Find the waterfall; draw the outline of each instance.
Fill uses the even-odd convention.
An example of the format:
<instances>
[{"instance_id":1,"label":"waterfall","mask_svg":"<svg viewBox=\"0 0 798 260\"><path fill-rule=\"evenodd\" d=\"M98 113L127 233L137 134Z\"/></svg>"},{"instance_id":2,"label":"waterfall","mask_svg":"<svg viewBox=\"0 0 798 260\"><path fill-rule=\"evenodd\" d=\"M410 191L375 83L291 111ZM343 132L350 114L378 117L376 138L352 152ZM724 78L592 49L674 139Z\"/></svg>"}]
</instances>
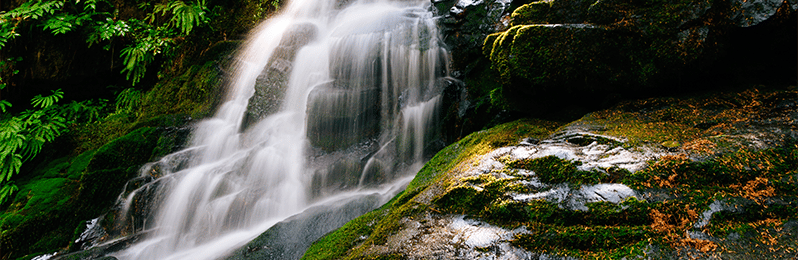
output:
<instances>
[{"instance_id":1,"label":"waterfall","mask_svg":"<svg viewBox=\"0 0 798 260\"><path fill-rule=\"evenodd\" d=\"M214 117L197 124L187 149L168 156L143 168L141 179L148 179L147 184L130 187L121 197L121 209L116 226L127 227L126 233L141 236L135 244L112 255L120 259L216 259L243 245L276 223L314 206L333 207L335 200L378 194L382 204L399 192L419 169L425 160L426 144L438 137L436 128L444 79L448 73L446 52L439 42L439 36L427 0L384 1L376 0L292 0L279 15L263 23L253 31L235 59L226 96ZM144 217L129 214L145 197L152 210L146 210Z\"/></svg>"}]
</instances>

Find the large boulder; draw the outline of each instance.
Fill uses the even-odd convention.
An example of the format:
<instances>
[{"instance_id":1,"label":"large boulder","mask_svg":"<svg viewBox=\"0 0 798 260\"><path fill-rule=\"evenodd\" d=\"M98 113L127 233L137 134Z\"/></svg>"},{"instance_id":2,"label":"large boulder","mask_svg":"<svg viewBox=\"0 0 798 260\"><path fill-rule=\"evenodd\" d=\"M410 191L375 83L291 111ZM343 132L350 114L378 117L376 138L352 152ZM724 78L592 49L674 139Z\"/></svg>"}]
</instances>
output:
<instances>
[{"instance_id":1,"label":"large boulder","mask_svg":"<svg viewBox=\"0 0 798 260\"><path fill-rule=\"evenodd\" d=\"M758 70L766 71L771 80L786 83L794 82L795 68L794 57L796 4L792 1L650 1L645 2L624 0L552 0L524 4L513 11L506 30L486 36L482 48L483 54L490 59L491 68L499 74L500 81L496 93L500 93L508 103L506 107L538 115L560 108L559 104L577 102L595 106L611 102L618 96L634 97L655 95L670 91L712 87L716 85L758 77ZM773 54L758 52L765 49L772 50ZM790 55L788 59L777 52Z\"/></svg>"},{"instance_id":2,"label":"large boulder","mask_svg":"<svg viewBox=\"0 0 798 260\"><path fill-rule=\"evenodd\" d=\"M780 259L792 257L798 244L793 238L798 229L798 189L798 171L798 132L796 127L798 92L794 89L771 91L752 89L740 92L714 93L698 97L648 99L623 103L613 108L592 113L564 126L537 120L522 120L472 134L443 150L424 166L404 192L381 208L358 218L322 238L309 248L303 259L597 259L601 258L708 259Z\"/></svg>"}]
</instances>

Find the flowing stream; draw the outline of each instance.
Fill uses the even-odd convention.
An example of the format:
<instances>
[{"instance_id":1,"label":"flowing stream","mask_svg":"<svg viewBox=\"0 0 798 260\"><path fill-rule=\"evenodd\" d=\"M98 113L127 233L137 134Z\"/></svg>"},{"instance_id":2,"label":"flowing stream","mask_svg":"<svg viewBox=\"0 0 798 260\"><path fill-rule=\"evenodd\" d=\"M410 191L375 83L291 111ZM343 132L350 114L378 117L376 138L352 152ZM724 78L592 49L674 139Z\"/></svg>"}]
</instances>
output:
<instances>
[{"instance_id":1,"label":"flowing stream","mask_svg":"<svg viewBox=\"0 0 798 260\"><path fill-rule=\"evenodd\" d=\"M430 0L381 1L377 0L292 0L279 15L265 22L253 31L235 59L225 100L214 117L200 122L193 131L188 148L145 166L141 173L147 184L131 185L120 198L120 212L115 225L124 229L122 233L139 235L138 241L126 249L112 254L119 259L217 259L242 246L280 221L314 207L336 207L337 202L365 197L378 198L367 206L372 209L398 194L420 168L429 152L425 146L437 137L443 81L448 73L446 51L440 44L436 25L429 10Z\"/></svg>"}]
</instances>

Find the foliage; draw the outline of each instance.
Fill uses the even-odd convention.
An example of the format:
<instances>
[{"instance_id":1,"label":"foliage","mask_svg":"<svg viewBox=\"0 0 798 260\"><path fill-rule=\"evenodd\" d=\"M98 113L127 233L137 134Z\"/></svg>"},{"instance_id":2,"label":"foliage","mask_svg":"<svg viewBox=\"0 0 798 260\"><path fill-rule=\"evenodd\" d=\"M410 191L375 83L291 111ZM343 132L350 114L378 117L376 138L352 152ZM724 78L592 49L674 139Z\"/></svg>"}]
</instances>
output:
<instances>
[{"instance_id":1,"label":"foliage","mask_svg":"<svg viewBox=\"0 0 798 260\"><path fill-rule=\"evenodd\" d=\"M23 162L27 161L36 156L47 142L51 142L65 130L67 122L62 111L53 105L63 97L63 92L59 90L53 90L51 95L47 96L36 95L31 102L35 109L27 110L16 116L3 118L0 127L0 164L0 182L3 186L0 196L0 204L4 203L16 189L15 185L10 182L12 177L19 172Z\"/></svg>"},{"instance_id":2,"label":"foliage","mask_svg":"<svg viewBox=\"0 0 798 260\"><path fill-rule=\"evenodd\" d=\"M104 47L108 51L113 40L119 39L130 43L118 53L124 62L123 72L133 85L144 77L148 66L155 60L156 55L169 52L178 40L192 32L193 29L208 23L209 18L204 0L199 0L189 3L178 0L173 0L153 5L141 4L140 8L151 11L146 20L132 18L125 20L116 18L118 10L107 12L110 2L102 0L48 1L39 0L27 2L8 12L0 12L0 49L10 40L20 35L20 26L24 26L23 22L30 22L55 35L77 31L86 32L86 41L89 46L103 42L108 42ZM58 101L64 98L64 92L59 89L46 96L38 95L31 100L32 109L26 110L16 115L7 114L12 104L6 100L0 99L0 109L3 113L0 129L0 181L0 204L4 203L17 189L11 180L14 175L18 174L23 163L30 160L40 152L45 143L49 143L66 131L69 124L79 123L87 123L99 120L107 113L107 100L95 100L73 101L65 105L57 105ZM131 114L136 115L135 111L143 97L143 92L131 88L120 92L115 104L115 114ZM10 58L0 62L0 90L8 86L1 76L13 75L19 72L12 67L21 58Z\"/></svg>"},{"instance_id":3,"label":"foliage","mask_svg":"<svg viewBox=\"0 0 798 260\"><path fill-rule=\"evenodd\" d=\"M75 101L64 105L57 104L64 96L64 92L58 89L46 96L38 95L31 99L32 109L25 110L17 115L6 114L5 108L0 119L0 157L0 202L1 206L17 189L12 180L13 176L19 173L23 163L32 159L41 151L46 143L50 143L68 130L68 125L80 122L91 122L99 119L106 105L103 100L98 101L88 100L79 102ZM0 104L11 104L3 100Z\"/></svg>"},{"instance_id":4,"label":"foliage","mask_svg":"<svg viewBox=\"0 0 798 260\"><path fill-rule=\"evenodd\" d=\"M115 113L127 113L134 112L141 102L143 97L143 93L139 90L132 88L127 88L120 92L117 96L115 107L116 111Z\"/></svg>"},{"instance_id":5,"label":"foliage","mask_svg":"<svg viewBox=\"0 0 798 260\"><path fill-rule=\"evenodd\" d=\"M85 33L85 39L89 46L109 40L104 49L110 49L110 40L119 39L128 43L119 53L124 62L123 72L133 85L139 82L144 76L148 66L154 61L157 55L170 52L178 41L191 33L194 28L207 24L211 18L204 0L199 0L189 3L179 0L172 0L152 6L146 2L139 5L140 10L148 12L146 20L131 18L124 20L117 17L119 10L108 8L112 3L104 0L47 1L39 0L28 2L8 12L0 12L0 49L11 39L20 36L19 27L25 21L31 21L55 35L67 33L79 29ZM104 11L99 11L98 4L102 6Z\"/></svg>"},{"instance_id":6,"label":"foliage","mask_svg":"<svg viewBox=\"0 0 798 260\"><path fill-rule=\"evenodd\" d=\"M188 35L194 27L208 22L208 18L206 14L207 9L204 0L197 0L194 4L188 5L182 1L172 1L165 4L159 4L155 5L154 10L150 17L151 21L154 20L155 14L159 12L163 15L170 13L172 14L172 18L168 22L167 27L174 27L179 28L184 35Z\"/></svg>"}]
</instances>

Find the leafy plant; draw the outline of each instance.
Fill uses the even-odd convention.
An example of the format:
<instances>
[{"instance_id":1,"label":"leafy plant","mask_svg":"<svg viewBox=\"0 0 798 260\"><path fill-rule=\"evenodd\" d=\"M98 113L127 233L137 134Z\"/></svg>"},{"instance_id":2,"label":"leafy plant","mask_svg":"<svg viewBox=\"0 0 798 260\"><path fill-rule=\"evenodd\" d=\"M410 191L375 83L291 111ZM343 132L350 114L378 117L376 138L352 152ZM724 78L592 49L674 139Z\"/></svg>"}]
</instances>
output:
<instances>
[{"instance_id":1,"label":"leafy plant","mask_svg":"<svg viewBox=\"0 0 798 260\"><path fill-rule=\"evenodd\" d=\"M126 20L115 20L110 17L106 17L105 21L99 21L95 22L93 27L88 36L86 40L90 47L94 44L104 41L108 41L116 37L124 37L133 30ZM105 50L109 50L111 45L107 44L103 47Z\"/></svg>"},{"instance_id":2,"label":"leafy plant","mask_svg":"<svg viewBox=\"0 0 798 260\"><path fill-rule=\"evenodd\" d=\"M114 113L129 113L134 112L140 103L144 96L142 92L133 88L127 88L119 93L117 97L115 106L116 112Z\"/></svg>"},{"instance_id":3,"label":"leafy plant","mask_svg":"<svg viewBox=\"0 0 798 260\"><path fill-rule=\"evenodd\" d=\"M34 97L31 101L31 103L34 107L45 108L49 107L56 103L59 100L63 98L63 94L65 94L59 89L55 90L52 90L52 94L49 96L44 96L38 95Z\"/></svg>"},{"instance_id":4,"label":"leafy plant","mask_svg":"<svg viewBox=\"0 0 798 260\"><path fill-rule=\"evenodd\" d=\"M35 157L41 150L45 143L51 142L67 129L67 121L64 117L61 109L55 105L63 96L63 92L59 89L52 91L52 95L46 96L38 95L31 100L34 109L27 110L16 116L7 117L0 122L0 186L0 204L4 204L17 189L11 178L19 172L23 163Z\"/></svg>"},{"instance_id":5,"label":"leafy plant","mask_svg":"<svg viewBox=\"0 0 798 260\"><path fill-rule=\"evenodd\" d=\"M137 83L144 77L148 65L154 61L155 56L169 49L174 41L169 28L152 26L136 19L130 19L135 27L134 32L136 40L133 44L127 46L121 50L120 55L123 58L124 68L121 73L126 73L126 79L131 81L134 86Z\"/></svg>"},{"instance_id":6,"label":"leafy plant","mask_svg":"<svg viewBox=\"0 0 798 260\"><path fill-rule=\"evenodd\" d=\"M24 3L20 6L8 12L0 12L0 47L3 47L7 41L21 35L15 30L21 21L28 19L33 19L35 20L47 15L51 15L64 6L65 1L47 1L39 0L37 1L29 1Z\"/></svg>"},{"instance_id":7,"label":"leafy plant","mask_svg":"<svg viewBox=\"0 0 798 260\"><path fill-rule=\"evenodd\" d=\"M180 29L183 35L188 35L194 27L208 22L208 18L206 16L207 8L204 0L198 0L192 4L189 5L182 1L178 0L174 0L164 4L158 4L154 6L154 11L151 15L151 22L155 17L155 13L159 12L163 15L172 14L167 27L175 27Z\"/></svg>"},{"instance_id":8,"label":"leafy plant","mask_svg":"<svg viewBox=\"0 0 798 260\"><path fill-rule=\"evenodd\" d=\"M69 123L90 123L101 119L108 105L106 99L101 99L97 100L86 100L78 102L74 101L66 105L61 108L63 114Z\"/></svg>"},{"instance_id":9,"label":"leafy plant","mask_svg":"<svg viewBox=\"0 0 798 260\"><path fill-rule=\"evenodd\" d=\"M86 41L90 46L105 41L110 41L103 48L109 51L112 39L121 38L129 43L118 53L125 63L122 72L133 85L137 84L144 76L148 67L154 61L156 56L164 53L168 54L178 40L188 35L196 28L206 24L210 21L210 15L205 0L198 0L188 3L181 0L170 0L164 3L152 5L146 2L140 4L139 8L146 11L151 8L145 20L133 18L126 20L119 19L114 14L119 12L101 12L96 9L99 2L108 3L104 0L78 0L70 1L60 0L52 1L38 0L27 2L8 12L0 12L0 49L10 40L20 35L17 29L22 21L37 21L39 26L55 35L67 33L81 28L86 32Z\"/></svg>"}]
</instances>

